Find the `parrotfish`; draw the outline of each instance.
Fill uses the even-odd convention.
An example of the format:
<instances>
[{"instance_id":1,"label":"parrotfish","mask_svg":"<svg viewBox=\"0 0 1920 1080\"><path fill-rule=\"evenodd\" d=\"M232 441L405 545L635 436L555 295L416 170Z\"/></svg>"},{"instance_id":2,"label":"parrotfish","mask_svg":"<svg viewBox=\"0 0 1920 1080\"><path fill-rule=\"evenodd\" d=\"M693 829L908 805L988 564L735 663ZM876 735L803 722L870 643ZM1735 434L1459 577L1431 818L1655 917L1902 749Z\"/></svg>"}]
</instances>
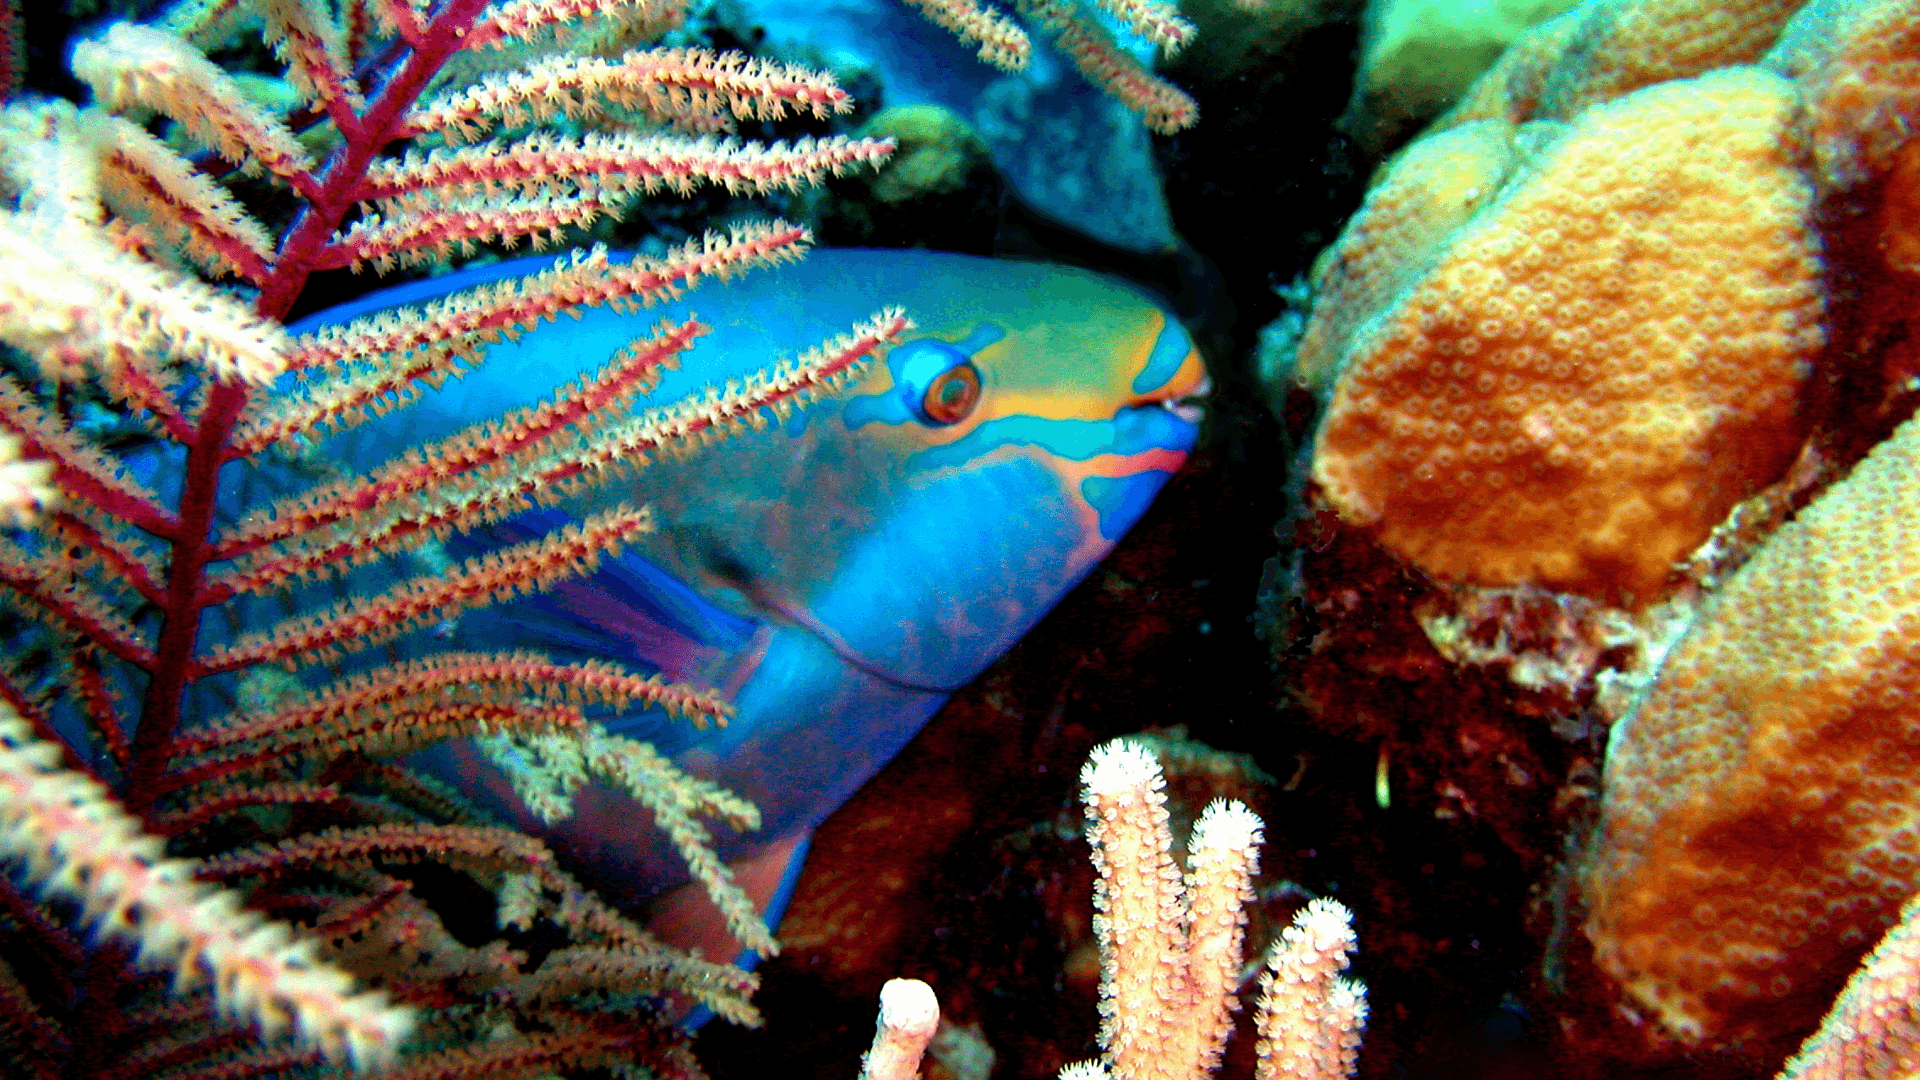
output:
<instances>
[{"instance_id":1,"label":"parrotfish","mask_svg":"<svg viewBox=\"0 0 1920 1080\"><path fill-rule=\"evenodd\" d=\"M444 632L468 647L537 649L557 658L600 658L727 693L738 709L730 724L705 730L642 711L606 726L649 742L687 771L749 797L763 813L757 833L719 836L717 846L775 922L812 830L902 748L944 701L1007 650L1106 555L1182 462L1195 440L1207 375L1191 338L1162 307L1131 287L1083 270L934 253L816 250L798 265L699 290L684 300L635 315L596 309L495 346L481 368L334 449L355 467L543 397L553 387L593 369L663 317L697 316L713 328L650 395L658 403L755 371L837 335L886 306L903 306L917 327L844 393L606 486L589 496L493 529L486 542L507 543L621 501L653 506L660 529L592 574L536 596L462 617ZM468 791L554 845L581 875L620 900L637 903L686 878L685 867L632 799L602 788L581 794L573 818L548 828L523 814L500 776L470 748L453 749L451 771ZM311 319L296 330L426 298L545 265L527 259L385 291Z\"/></svg>"}]
</instances>

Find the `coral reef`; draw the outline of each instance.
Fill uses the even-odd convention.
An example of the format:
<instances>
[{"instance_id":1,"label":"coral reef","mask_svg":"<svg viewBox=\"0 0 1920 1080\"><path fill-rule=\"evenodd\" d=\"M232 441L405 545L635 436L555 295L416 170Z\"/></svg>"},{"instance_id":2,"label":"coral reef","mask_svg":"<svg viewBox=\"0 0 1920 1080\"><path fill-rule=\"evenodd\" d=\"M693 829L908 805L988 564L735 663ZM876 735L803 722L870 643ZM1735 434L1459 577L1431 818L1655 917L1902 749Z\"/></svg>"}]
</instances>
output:
<instances>
[{"instance_id":1,"label":"coral reef","mask_svg":"<svg viewBox=\"0 0 1920 1080\"><path fill-rule=\"evenodd\" d=\"M1910 613L1920 602L1920 544L1911 509L1920 495L1920 422L1911 421L1772 538L1722 589L1668 659L1655 686L1614 735L1606 763L1603 819L1584 884L1597 961L1668 1028L1692 1041L1750 1042L1818 1015L1865 946L1886 928L1920 879L1920 734L1912 718L1920 649Z\"/></svg>"},{"instance_id":2,"label":"coral reef","mask_svg":"<svg viewBox=\"0 0 1920 1080\"><path fill-rule=\"evenodd\" d=\"M1262 835L1262 821L1242 804L1215 800L1201 815L1188 842L1188 865L1184 873L1174 864L1161 768L1150 750L1137 743L1119 741L1094 748L1082 773L1090 845L1096 870L1093 925L1101 951L1101 1041L1107 1063L1122 1080L1199 1080L1217 1065L1232 1024L1246 918ZM1062 1072L1089 1072L1104 1079L1105 1071L1068 1068Z\"/></svg>"},{"instance_id":3,"label":"coral reef","mask_svg":"<svg viewBox=\"0 0 1920 1080\"><path fill-rule=\"evenodd\" d=\"M1536 119L1568 120L1583 108L1661 81L1688 78L1716 68L1758 61L1774 43L1782 27L1805 0L1590 0L1538 26L1514 44L1485 76L1469 89L1459 105L1436 123L1437 129L1474 119L1503 118L1516 123Z\"/></svg>"},{"instance_id":4,"label":"coral reef","mask_svg":"<svg viewBox=\"0 0 1920 1080\"><path fill-rule=\"evenodd\" d=\"M1351 263L1383 258L1398 266L1328 290L1328 310L1316 308L1300 364L1319 371L1344 337L1344 362L1314 446L1313 479L1345 519L1378 532L1381 544L1437 578L1488 585L1534 584L1631 604L1657 597L1673 564L1698 545L1732 506L1781 474L1804 438L1796 407L1808 362L1821 340L1818 250L1806 222L1814 191L1796 168L1792 90L1783 78L1751 70L1730 70L1653 87L1583 112L1560 132L1504 131L1491 120L1441 133L1402 164L1422 170L1422 180L1382 183L1321 272L1332 276ZM1410 287L1394 289L1410 264L1430 263ZM1366 312L1366 301L1391 295L1387 311ZM1516 169L1510 190L1487 182ZM1420 242L1442 236L1441 255ZM1486 204L1450 231L1447 223Z\"/></svg>"},{"instance_id":5,"label":"coral reef","mask_svg":"<svg viewBox=\"0 0 1920 1080\"><path fill-rule=\"evenodd\" d=\"M1910 2L1716 5L1591 1L1529 32L1432 131L1391 161L1338 243L1322 257L1286 387L1326 403L1314 437L1306 511L1274 611L1292 684L1326 725L1375 734L1396 730L1394 694L1423 683L1454 729L1475 722L1505 732L1423 758L1421 766L1460 776L1455 807L1512 821L1514 786L1462 767L1488 745L1541 747L1533 717L1551 720L1568 752L1536 754L1571 846L1543 936L1567 1053L1657 1061L1695 1049L1712 1068L1749 1076L1808 1032L1868 944L1915 889L1909 621L1911 427L1881 441L1915 406L1912 261L1916 10ZM1593 802L1595 738L1621 714L1605 759L1602 802ZM1599 1017L1621 991L1650 1022L1639 1029ZM1476 683L1474 670L1506 679L1505 692ZM1602 978L1586 974L1585 935ZM1599 809L1589 847L1581 823Z\"/></svg>"},{"instance_id":6,"label":"coral reef","mask_svg":"<svg viewBox=\"0 0 1920 1080\"><path fill-rule=\"evenodd\" d=\"M1881 940L1850 979L1819 1029L1782 1069L1778 1080L1875 1080L1911 1074L1920 1054L1920 939L1920 900L1910 900L1902 911L1899 923Z\"/></svg>"},{"instance_id":7,"label":"coral reef","mask_svg":"<svg viewBox=\"0 0 1920 1080\"><path fill-rule=\"evenodd\" d=\"M1241 949L1264 824L1241 803L1215 798L1194 823L1184 875L1174 864L1162 772L1152 751L1140 742L1121 740L1095 747L1082 771L1089 839L1096 871L1093 926L1101 952L1101 1060L1062 1067L1058 1080L1204 1080L1218 1064L1238 1003ZM1347 1080L1353 1074L1367 1011L1364 987L1339 975L1356 945L1349 911L1337 902L1318 898L1306 905L1266 952L1257 1017L1256 1080Z\"/></svg>"},{"instance_id":8,"label":"coral reef","mask_svg":"<svg viewBox=\"0 0 1920 1080\"><path fill-rule=\"evenodd\" d=\"M565 746L579 770L646 790L737 931L770 948L767 930L706 848L705 816L745 823L756 813L736 797L698 789L645 746L601 731L597 721L639 702L711 721L728 711L713 695L599 663L563 664L519 652L458 653L429 634L406 657L346 660L472 609L581 573L647 526L646 513L625 507L490 554L411 575L407 553L556 495L595 458L632 459L588 419L620 411L700 333L668 325L538 407L280 498L265 495L310 477L318 433L352 427L479 361L489 343L588 304L644 302L707 276L793 257L805 230L765 225L616 267L603 251L583 252L532 276L297 339L279 324L321 270L426 264L481 243L547 242L660 186L803 184L889 147L840 137L767 147L716 136L744 116L829 115L845 98L829 77L702 50L623 48L679 19L674 6L450 3L430 10L383 4L347 28L327 5L265 4L256 12L286 66L292 112L260 104L209 57L241 31L228 5L177 5L156 24L112 23L71 55L95 102L17 101L0 118L7 206L0 213L0 334L39 375L0 378L0 421L12 448L41 461L62 500L0 546L11 647L3 676L7 854L27 862L25 879L0 881L7 942L0 954L0 1048L36 1076L429 1070L448 1077L646 1066L677 1077L699 1072L663 1000L677 992L736 1022L754 1022L747 973L673 952L572 878L540 841L496 825L400 759L441 741L489 734ZM663 447L718 435L778 402L815 395L882 342L874 337L822 365L754 379L655 430ZM629 122L619 133L542 131L554 111ZM170 119L178 150L125 117ZM73 425L77 401L126 421ZM245 292L208 285L196 271L238 279Z\"/></svg>"}]
</instances>

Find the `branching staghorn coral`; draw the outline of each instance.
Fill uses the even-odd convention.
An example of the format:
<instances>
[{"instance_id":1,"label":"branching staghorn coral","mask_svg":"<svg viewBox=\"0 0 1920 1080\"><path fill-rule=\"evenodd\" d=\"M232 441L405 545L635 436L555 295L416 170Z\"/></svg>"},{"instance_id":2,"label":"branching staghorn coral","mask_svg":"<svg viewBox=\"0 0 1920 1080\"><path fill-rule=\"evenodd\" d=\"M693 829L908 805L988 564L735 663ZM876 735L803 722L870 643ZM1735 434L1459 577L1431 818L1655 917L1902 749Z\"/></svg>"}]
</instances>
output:
<instances>
[{"instance_id":1,"label":"branching staghorn coral","mask_svg":"<svg viewBox=\"0 0 1920 1080\"><path fill-rule=\"evenodd\" d=\"M745 972L672 952L569 876L539 840L493 825L399 758L439 741L470 738L536 752L545 769L525 779L543 814L565 814L571 789L588 777L626 787L653 809L744 942L770 952L774 943L707 844L706 818L751 827L752 806L682 775L649 747L605 733L597 719L642 703L700 722L725 720L729 706L707 694L602 664L561 664L531 654L451 652L428 639L382 664L364 653L471 609L584 572L650 526L645 508L621 508L468 562L374 580L361 566L407 567L409 554L714 438L832 390L909 325L892 310L782 367L705 397L635 412L635 399L705 331L697 322L661 326L546 402L427 446L405 448L371 473L308 482L318 440L400 406L484 359L488 344L587 305L639 306L697 283L800 257L806 230L779 222L702 238L663 257L619 262L598 249L559 257L551 269L294 338L280 325L317 270L418 264L486 245L547 244L651 191L713 183L749 193L796 187L888 154L889 143L840 137L760 147L728 137L737 118L844 111L848 99L827 76L698 50L630 48L681 17L671 0L323 2L181 3L155 25L115 24L73 53L94 105L18 101L0 114L0 338L38 365L41 381L0 378L0 517L31 529L0 540L0 575L14 648L0 677L0 853L26 870L0 884L0 1056L33 1077L334 1075L347 1064L393 1077L536 1076L581 1069L696 1077L700 1070L658 1001L675 994L736 1022L755 1022ZM207 55L248 18L261 19L301 103L286 116L257 103ZM109 447L76 401L145 428L134 450ZM240 195L296 208L278 235ZM232 506L234 479L291 491ZM168 142L149 133L152 114L172 122ZM477 902L492 927L459 922Z\"/></svg>"},{"instance_id":2,"label":"branching staghorn coral","mask_svg":"<svg viewBox=\"0 0 1920 1080\"><path fill-rule=\"evenodd\" d=\"M1216 800L1203 811L1189 840L1189 867L1184 877L1174 862L1162 771L1152 752L1138 742L1118 740L1095 748L1081 774L1096 879L1094 929L1101 948L1101 1042L1106 1058L1063 1067L1059 1080L1204 1080L1219 1063L1237 1009L1245 918L1264 828L1259 818L1239 802ZM1256 1017L1256 1080L1345 1080L1354 1073L1366 1011L1365 987L1339 975L1356 944L1349 910L1335 901L1318 899L1304 907L1267 953Z\"/></svg>"}]
</instances>

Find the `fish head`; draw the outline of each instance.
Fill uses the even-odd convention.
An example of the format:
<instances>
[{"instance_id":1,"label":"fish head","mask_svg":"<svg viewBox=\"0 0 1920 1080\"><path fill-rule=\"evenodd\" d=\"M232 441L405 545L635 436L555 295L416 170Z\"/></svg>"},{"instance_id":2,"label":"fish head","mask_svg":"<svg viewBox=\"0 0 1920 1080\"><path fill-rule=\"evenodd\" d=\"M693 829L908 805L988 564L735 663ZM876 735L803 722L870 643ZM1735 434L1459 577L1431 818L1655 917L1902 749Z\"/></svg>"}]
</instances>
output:
<instances>
[{"instance_id":1,"label":"fish head","mask_svg":"<svg viewBox=\"0 0 1920 1080\"><path fill-rule=\"evenodd\" d=\"M967 682L1022 635L1109 552L1183 461L1196 440L1208 377L1192 338L1165 309L1123 283L1074 269L911 253L921 273L897 274L867 291L905 307L917 326L841 397L818 404L767 431L731 438L654 477L646 497L660 509L669 562L735 590L745 610L804 627L822 638L847 662L905 685L950 691Z\"/></svg>"}]
</instances>

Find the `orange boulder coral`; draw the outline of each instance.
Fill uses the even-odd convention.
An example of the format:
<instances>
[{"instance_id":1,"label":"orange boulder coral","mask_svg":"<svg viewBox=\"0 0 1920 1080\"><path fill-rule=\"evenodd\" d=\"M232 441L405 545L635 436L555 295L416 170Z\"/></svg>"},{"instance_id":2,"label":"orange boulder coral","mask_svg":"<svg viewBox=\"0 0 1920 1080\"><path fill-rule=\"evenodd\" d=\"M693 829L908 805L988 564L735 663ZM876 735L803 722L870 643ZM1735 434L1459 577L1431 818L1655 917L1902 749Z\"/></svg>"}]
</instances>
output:
<instances>
[{"instance_id":1,"label":"orange boulder coral","mask_svg":"<svg viewBox=\"0 0 1920 1080\"><path fill-rule=\"evenodd\" d=\"M1513 45L1436 125L1437 129L1479 119L1500 118L1516 123L1532 119L1569 119L1584 108L1659 82L1695 76L1716 68L1755 61L1775 42L1785 21L1804 0L1592 0L1535 27Z\"/></svg>"},{"instance_id":2,"label":"orange boulder coral","mask_svg":"<svg viewBox=\"0 0 1920 1080\"><path fill-rule=\"evenodd\" d=\"M1567 56L1545 79L1535 117L1566 119L1588 106L1652 84L1693 76L1714 69L1758 60L1774 42L1783 24L1805 0L1613 0L1585 5L1574 12L1580 23Z\"/></svg>"},{"instance_id":3,"label":"orange boulder coral","mask_svg":"<svg viewBox=\"0 0 1920 1080\"><path fill-rule=\"evenodd\" d=\"M1294 357L1293 378L1318 394L1328 391L1353 334L1442 255L1454 231L1472 217L1499 189L1517 162L1512 125L1497 121L1481 121L1443 132L1410 145L1368 193L1365 202L1336 242L1314 265L1315 317L1305 331Z\"/></svg>"},{"instance_id":4,"label":"orange boulder coral","mask_svg":"<svg viewBox=\"0 0 1920 1080\"><path fill-rule=\"evenodd\" d=\"M1583 112L1569 125L1529 125L1516 140L1540 146L1437 256L1422 244L1438 230L1396 225L1386 234L1421 242L1368 254L1425 270L1390 306L1359 326L1352 307L1376 301L1382 288L1363 284L1323 289L1298 362L1305 371L1330 362L1313 349L1346 347L1341 375L1315 443L1313 478L1346 520L1373 528L1384 546L1438 578L1494 585L1531 583L1623 602L1656 595L1673 563L1699 544L1733 505L1779 475L1804 437L1795 402L1810 356L1821 340L1818 247L1806 223L1813 195L1793 133L1795 95L1787 80L1758 69L1736 68L1651 87ZM1450 214L1472 200L1460 193L1453 204L1419 195ZM1390 212L1376 198L1367 211L1378 218Z\"/></svg>"},{"instance_id":5,"label":"orange boulder coral","mask_svg":"<svg viewBox=\"0 0 1920 1080\"><path fill-rule=\"evenodd\" d=\"M1656 686L1613 737L1606 765L1606 792L1598 841L1584 878L1597 961L1670 1030L1695 1041L1734 1042L1800 1032L1817 1019L1864 949L1885 929L1920 882L1920 608L1920 422L1911 420L1767 544L1729 583L1671 655Z\"/></svg>"}]
</instances>

